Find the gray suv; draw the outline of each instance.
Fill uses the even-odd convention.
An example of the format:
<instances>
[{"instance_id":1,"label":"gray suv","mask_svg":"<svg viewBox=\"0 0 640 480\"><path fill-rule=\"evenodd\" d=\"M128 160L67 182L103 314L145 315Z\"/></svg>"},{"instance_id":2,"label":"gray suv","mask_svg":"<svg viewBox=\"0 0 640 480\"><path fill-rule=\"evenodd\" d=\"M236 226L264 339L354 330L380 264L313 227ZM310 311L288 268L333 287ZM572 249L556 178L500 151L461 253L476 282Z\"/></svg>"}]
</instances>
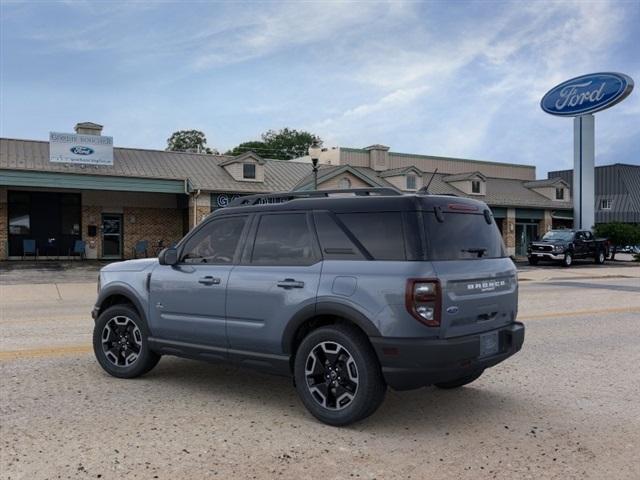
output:
<instances>
[{"instance_id":1,"label":"gray suv","mask_svg":"<svg viewBox=\"0 0 640 480\"><path fill-rule=\"evenodd\" d=\"M316 418L330 425L346 425L371 415L382 403L387 386L401 391L431 385L448 389L465 385L522 348L525 327L516 321L518 288L515 265L506 255L501 236L487 205L471 199L423 194L403 195L392 189L370 189L245 196L210 215L175 246L164 250L158 258L111 263L100 271L98 298L92 314L95 321L93 344L98 363L112 376L129 379L152 370L163 354L209 361L225 361L292 377L304 405Z\"/></svg>"}]
</instances>

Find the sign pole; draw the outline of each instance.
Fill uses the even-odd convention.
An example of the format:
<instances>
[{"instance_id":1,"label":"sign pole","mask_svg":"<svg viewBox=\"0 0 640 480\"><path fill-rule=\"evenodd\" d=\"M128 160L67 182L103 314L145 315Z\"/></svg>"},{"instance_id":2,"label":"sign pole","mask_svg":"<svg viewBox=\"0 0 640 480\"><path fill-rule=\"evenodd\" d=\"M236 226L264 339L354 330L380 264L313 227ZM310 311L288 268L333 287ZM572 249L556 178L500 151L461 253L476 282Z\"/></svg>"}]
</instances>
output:
<instances>
[{"instance_id":1,"label":"sign pole","mask_svg":"<svg viewBox=\"0 0 640 480\"><path fill-rule=\"evenodd\" d=\"M590 230L595 224L595 155L594 146L595 120L593 114L574 116L574 154L573 187L574 228L582 230Z\"/></svg>"}]
</instances>

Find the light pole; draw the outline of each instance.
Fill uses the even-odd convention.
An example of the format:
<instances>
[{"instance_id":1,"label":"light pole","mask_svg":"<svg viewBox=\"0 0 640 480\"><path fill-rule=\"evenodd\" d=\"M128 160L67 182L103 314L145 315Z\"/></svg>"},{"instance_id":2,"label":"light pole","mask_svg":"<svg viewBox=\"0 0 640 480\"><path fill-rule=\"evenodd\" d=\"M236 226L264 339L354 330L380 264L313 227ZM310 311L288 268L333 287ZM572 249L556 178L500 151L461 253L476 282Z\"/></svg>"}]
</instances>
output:
<instances>
[{"instance_id":1,"label":"light pole","mask_svg":"<svg viewBox=\"0 0 640 480\"><path fill-rule=\"evenodd\" d=\"M314 140L308 150L309 156L310 156L313 168L313 178L314 176L313 185L313 189L316 190L318 189L317 179L318 181L318 166L319 158L321 151L321 144L318 140Z\"/></svg>"}]
</instances>

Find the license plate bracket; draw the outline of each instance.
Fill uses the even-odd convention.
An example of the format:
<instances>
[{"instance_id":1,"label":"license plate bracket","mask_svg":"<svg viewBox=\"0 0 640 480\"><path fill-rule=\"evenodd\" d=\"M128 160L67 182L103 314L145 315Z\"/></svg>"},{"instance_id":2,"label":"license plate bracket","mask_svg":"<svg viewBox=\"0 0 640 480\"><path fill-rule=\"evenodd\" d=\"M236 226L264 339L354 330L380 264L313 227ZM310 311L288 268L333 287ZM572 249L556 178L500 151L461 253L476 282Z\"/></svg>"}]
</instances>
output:
<instances>
[{"instance_id":1,"label":"license plate bracket","mask_svg":"<svg viewBox=\"0 0 640 480\"><path fill-rule=\"evenodd\" d=\"M497 354L499 351L499 332L496 331L480 335L480 352L479 357L482 358Z\"/></svg>"}]
</instances>

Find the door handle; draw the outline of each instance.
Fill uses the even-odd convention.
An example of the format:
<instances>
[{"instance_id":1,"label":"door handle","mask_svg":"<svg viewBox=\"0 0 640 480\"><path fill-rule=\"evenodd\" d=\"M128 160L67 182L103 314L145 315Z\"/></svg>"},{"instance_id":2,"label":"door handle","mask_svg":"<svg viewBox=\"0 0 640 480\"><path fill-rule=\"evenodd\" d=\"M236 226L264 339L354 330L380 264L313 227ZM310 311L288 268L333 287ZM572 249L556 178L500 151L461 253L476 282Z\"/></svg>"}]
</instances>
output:
<instances>
[{"instance_id":1,"label":"door handle","mask_svg":"<svg viewBox=\"0 0 640 480\"><path fill-rule=\"evenodd\" d=\"M221 279L216 277L210 276L204 276L198 280L199 283L205 285L217 285L221 283Z\"/></svg>"},{"instance_id":2,"label":"door handle","mask_svg":"<svg viewBox=\"0 0 640 480\"><path fill-rule=\"evenodd\" d=\"M290 288L304 288L304 282L300 281L296 281L295 279L288 278L277 282L277 286L281 288L289 289Z\"/></svg>"}]
</instances>

